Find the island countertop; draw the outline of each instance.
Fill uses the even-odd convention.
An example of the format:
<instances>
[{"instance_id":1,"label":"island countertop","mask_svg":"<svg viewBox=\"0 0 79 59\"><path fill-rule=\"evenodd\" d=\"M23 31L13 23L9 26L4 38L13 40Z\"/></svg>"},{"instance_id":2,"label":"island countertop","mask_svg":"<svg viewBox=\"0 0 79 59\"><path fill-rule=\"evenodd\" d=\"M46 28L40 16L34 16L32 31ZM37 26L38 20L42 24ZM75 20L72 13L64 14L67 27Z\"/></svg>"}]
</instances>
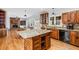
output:
<instances>
[{"instance_id":1,"label":"island countertop","mask_svg":"<svg viewBox=\"0 0 79 59\"><path fill-rule=\"evenodd\" d=\"M25 39L37 36L43 34L50 32L52 31L50 30L44 30L40 29L42 30L27 30L21 31L17 31L18 36L19 35L24 39Z\"/></svg>"}]
</instances>

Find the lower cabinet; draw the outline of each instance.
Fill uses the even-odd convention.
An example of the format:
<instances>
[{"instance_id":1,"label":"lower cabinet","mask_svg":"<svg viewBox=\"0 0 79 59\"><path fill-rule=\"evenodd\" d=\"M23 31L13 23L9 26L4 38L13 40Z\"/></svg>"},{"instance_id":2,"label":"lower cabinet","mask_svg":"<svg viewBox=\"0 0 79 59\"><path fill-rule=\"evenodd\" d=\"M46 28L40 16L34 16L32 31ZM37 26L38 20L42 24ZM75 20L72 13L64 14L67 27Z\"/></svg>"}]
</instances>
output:
<instances>
[{"instance_id":1,"label":"lower cabinet","mask_svg":"<svg viewBox=\"0 0 79 59\"><path fill-rule=\"evenodd\" d=\"M79 46L79 32L77 32L76 35L76 46Z\"/></svg>"},{"instance_id":2,"label":"lower cabinet","mask_svg":"<svg viewBox=\"0 0 79 59\"><path fill-rule=\"evenodd\" d=\"M59 39L59 30L57 29L52 29L51 36L53 39Z\"/></svg>"},{"instance_id":3,"label":"lower cabinet","mask_svg":"<svg viewBox=\"0 0 79 59\"><path fill-rule=\"evenodd\" d=\"M33 50L41 50L41 36L36 36L32 38L33 44Z\"/></svg>"},{"instance_id":4,"label":"lower cabinet","mask_svg":"<svg viewBox=\"0 0 79 59\"><path fill-rule=\"evenodd\" d=\"M70 33L70 44L77 46L79 46L79 32L75 32L73 31L71 32Z\"/></svg>"},{"instance_id":5,"label":"lower cabinet","mask_svg":"<svg viewBox=\"0 0 79 59\"><path fill-rule=\"evenodd\" d=\"M24 49L27 50L48 50L46 49L50 48L51 43L50 40L50 33L46 33L44 34L30 38L24 40Z\"/></svg>"},{"instance_id":6,"label":"lower cabinet","mask_svg":"<svg viewBox=\"0 0 79 59\"><path fill-rule=\"evenodd\" d=\"M49 49L51 45L50 36L49 35L51 34L46 34L46 49Z\"/></svg>"},{"instance_id":7,"label":"lower cabinet","mask_svg":"<svg viewBox=\"0 0 79 59\"><path fill-rule=\"evenodd\" d=\"M76 36L75 38L76 34L75 32L70 32L70 44L75 45L77 44L75 44L76 40Z\"/></svg>"},{"instance_id":8,"label":"lower cabinet","mask_svg":"<svg viewBox=\"0 0 79 59\"><path fill-rule=\"evenodd\" d=\"M45 33L47 34L42 34L41 37L41 50L45 50L49 49L51 44L50 39L50 33Z\"/></svg>"}]
</instances>

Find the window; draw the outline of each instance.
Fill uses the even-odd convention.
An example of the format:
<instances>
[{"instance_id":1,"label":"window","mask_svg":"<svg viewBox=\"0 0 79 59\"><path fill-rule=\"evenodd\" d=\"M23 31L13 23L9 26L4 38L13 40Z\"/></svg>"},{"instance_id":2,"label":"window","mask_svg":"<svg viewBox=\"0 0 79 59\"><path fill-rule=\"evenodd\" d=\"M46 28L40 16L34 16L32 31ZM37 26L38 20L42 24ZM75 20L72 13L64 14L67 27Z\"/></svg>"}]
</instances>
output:
<instances>
[{"instance_id":1,"label":"window","mask_svg":"<svg viewBox=\"0 0 79 59\"><path fill-rule=\"evenodd\" d=\"M60 25L61 17L62 16L57 16L56 19L56 25Z\"/></svg>"},{"instance_id":2,"label":"window","mask_svg":"<svg viewBox=\"0 0 79 59\"><path fill-rule=\"evenodd\" d=\"M54 17L50 17L50 21L52 21L52 25L54 25Z\"/></svg>"},{"instance_id":3,"label":"window","mask_svg":"<svg viewBox=\"0 0 79 59\"><path fill-rule=\"evenodd\" d=\"M20 21L20 25L26 25L26 21Z\"/></svg>"}]
</instances>

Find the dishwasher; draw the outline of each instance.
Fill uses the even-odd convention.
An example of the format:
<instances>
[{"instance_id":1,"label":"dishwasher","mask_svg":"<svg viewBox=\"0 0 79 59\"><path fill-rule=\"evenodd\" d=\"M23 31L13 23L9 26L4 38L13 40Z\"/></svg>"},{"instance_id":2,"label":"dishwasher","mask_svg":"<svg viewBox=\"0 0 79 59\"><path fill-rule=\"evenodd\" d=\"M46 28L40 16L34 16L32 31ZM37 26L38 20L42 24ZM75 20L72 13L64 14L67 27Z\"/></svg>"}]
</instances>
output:
<instances>
[{"instance_id":1,"label":"dishwasher","mask_svg":"<svg viewBox=\"0 0 79 59\"><path fill-rule=\"evenodd\" d=\"M65 31L65 37L64 42L69 43L70 43L70 31Z\"/></svg>"},{"instance_id":2,"label":"dishwasher","mask_svg":"<svg viewBox=\"0 0 79 59\"><path fill-rule=\"evenodd\" d=\"M65 42L66 43L70 43L70 34L69 33L71 32L64 30L59 30L59 40Z\"/></svg>"}]
</instances>

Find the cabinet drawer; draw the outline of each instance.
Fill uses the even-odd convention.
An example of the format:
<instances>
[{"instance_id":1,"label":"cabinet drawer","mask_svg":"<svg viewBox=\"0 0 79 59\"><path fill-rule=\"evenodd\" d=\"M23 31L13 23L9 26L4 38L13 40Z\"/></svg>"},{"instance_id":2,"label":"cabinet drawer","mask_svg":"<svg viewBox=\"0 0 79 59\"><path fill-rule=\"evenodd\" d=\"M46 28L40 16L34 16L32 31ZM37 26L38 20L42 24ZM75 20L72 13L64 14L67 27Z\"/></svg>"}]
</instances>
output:
<instances>
[{"instance_id":1,"label":"cabinet drawer","mask_svg":"<svg viewBox=\"0 0 79 59\"><path fill-rule=\"evenodd\" d=\"M33 45L33 48L34 50L39 49L37 50L41 49L41 44L35 44L37 45Z\"/></svg>"},{"instance_id":2,"label":"cabinet drawer","mask_svg":"<svg viewBox=\"0 0 79 59\"><path fill-rule=\"evenodd\" d=\"M34 49L35 48L41 45L40 44L40 43L33 45Z\"/></svg>"},{"instance_id":3,"label":"cabinet drawer","mask_svg":"<svg viewBox=\"0 0 79 59\"><path fill-rule=\"evenodd\" d=\"M40 42L40 40L35 40L37 41L33 41L34 46L35 44L39 44Z\"/></svg>"},{"instance_id":4,"label":"cabinet drawer","mask_svg":"<svg viewBox=\"0 0 79 59\"><path fill-rule=\"evenodd\" d=\"M41 50L41 48L39 47L35 47L37 48L33 48L33 50Z\"/></svg>"},{"instance_id":5,"label":"cabinet drawer","mask_svg":"<svg viewBox=\"0 0 79 59\"><path fill-rule=\"evenodd\" d=\"M39 35L40 36L36 36L32 38L33 40L34 41L39 40L41 36Z\"/></svg>"}]
</instances>

